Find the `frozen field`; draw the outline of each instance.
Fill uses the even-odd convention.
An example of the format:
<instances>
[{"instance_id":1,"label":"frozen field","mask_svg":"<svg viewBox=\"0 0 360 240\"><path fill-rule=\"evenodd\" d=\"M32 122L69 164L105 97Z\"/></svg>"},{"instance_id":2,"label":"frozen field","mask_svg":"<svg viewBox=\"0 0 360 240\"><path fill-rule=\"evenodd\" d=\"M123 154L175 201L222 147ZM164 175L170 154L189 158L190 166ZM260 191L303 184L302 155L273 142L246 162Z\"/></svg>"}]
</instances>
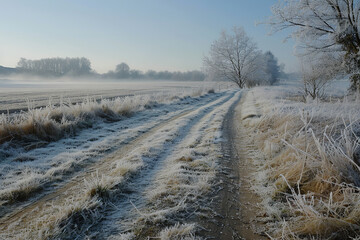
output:
<instances>
[{"instance_id":1,"label":"frozen field","mask_svg":"<svg viewBox=\"0 0 360 240\"><path fill-rule=\"evenodd\" d=\"M30 107L42 107L46 106L50 103L54 105L59 104L60 100L66 102L81 102L88 97L98 100L102 98L111 98L144 94L164 93L184 91L200 89L213 85L218 88L218 84L206 82L187 82L165 81L133 81L101 82L103 79L96 82L72 82L68 81L47 83L43 81L36 81L12 80L0 79L0 113L12 112L16 112L20 110L26 110Z\"/></svg>"},{"instance_id":2,"label":"frozen field","mask_svg":"<svg viewBox=\"0 0 360 240\"><path fill-rule=\"evenodd\" d=\"M339 234L344 230L354 234L359 224L359 153L359 95L342 98L348 86L345 81L334 82L328 87L326 99L309 99L302 96L300 81L287 81L274 86L259 87L245 90L225 89L229 84L192 83L162 82L137 87L134 83L124 84L122 90L119 83L104 87L88 84L84 90L77 84L70 90L60 87L52 92L38 86L32 93L29 86L22 86L39 101L44 101L45 107L16 114L2 114L0 130L0 239L199 239L237 236L245 228L249 229L252 222L260 222L258 229L248 230L257 234L289 239L296 234L328 236L329 231ZM44 99L62 93L75 97L82 91L86 92L71 104L59 97L57 105ZM8 93L21 94L18 87L10 86ZM254 197L246 199L251 190L259 203L253 204ZM261 208L253 210L250 203ZM43 100L38 96L44 94Z\"/></svg>"},{"instance_id":3,"label":"frozen field","mask_svg":"<svg viewBox=\"0 0 360 240\"><path fill-rule=\"evenodd\" d=\"M138 87L131 84L121 90L123 95L135 94L135 96L97 101L86 101L75 105L63 103L58 106L51 105L12 117L3 117L1 131L10 133L3 139L0 150L0 239L145 239L149 236L170 239L175 236L192 237L197 228L196 218L207 211L208 200L205 196L211 190L216 173L223 167L218 163L221 158L222 128L223 121L229 109L241 99L241 91L233 90L224 90L214 93L209 86L199 86L199 83L185 83L164 82ZM35 92L26 87L28 91L27 95L45 103L48 96L64 93L71 97L77 95L81 89L64 90L59 88L53 93L38 87ZM83 96L92 95L119 96L118 83L101 89L94 86L89 90L84 90ZM15 99L22 95L18 88L8 92ZM55 137L54 132L62 133ZM43 93L43 100L38 96Z\"/></svg>"}]
</instances>

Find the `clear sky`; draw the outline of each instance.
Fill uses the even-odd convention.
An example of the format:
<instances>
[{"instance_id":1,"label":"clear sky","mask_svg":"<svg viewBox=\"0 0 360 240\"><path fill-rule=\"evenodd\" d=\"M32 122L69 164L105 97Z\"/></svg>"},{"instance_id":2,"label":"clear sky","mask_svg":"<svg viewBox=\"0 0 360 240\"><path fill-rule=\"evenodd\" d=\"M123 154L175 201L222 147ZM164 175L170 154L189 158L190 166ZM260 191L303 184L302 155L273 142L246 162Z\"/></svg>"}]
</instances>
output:
<instances>
[{"instance_id":1,"label":"clear sky","mask_svg":"<svg viewBox=\"0 0 360 240\"><path fill-rule=\"evenodd\" d=\"M93 69L100 73L113 69L117 63L126 62L131 68L145 71L150 69L157 70L183 71L201 69L203 56L207 54L211 43L219 37L221 30L226 29L230 30L234 26L242 26L263 51L271 50L281 63L285 63L285 71L293 71L297 70L298 65L293 53L294 41L282 42L287 33L278 33L272 36L268 35L269 27L265 25L256 26L255 22L261 22L271 15L271 7L278 0L105 0L0 0L0 65L14 67L20 58L35 59L50 57L86 57L91 60Z\"/></svg>"}]
</instances>

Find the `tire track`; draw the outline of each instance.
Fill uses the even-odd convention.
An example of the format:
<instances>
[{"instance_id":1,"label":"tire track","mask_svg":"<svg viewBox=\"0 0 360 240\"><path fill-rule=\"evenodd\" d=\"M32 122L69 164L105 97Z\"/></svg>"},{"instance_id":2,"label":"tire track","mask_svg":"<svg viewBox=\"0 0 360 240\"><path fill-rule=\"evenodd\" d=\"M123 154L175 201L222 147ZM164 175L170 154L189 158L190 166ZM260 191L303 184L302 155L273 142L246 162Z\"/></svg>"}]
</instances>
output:
<instances>
[{"instance_id":1,"label":"tire track","mask_svg":"<svg viewBox=\"0 0 360 240\"><path fill-rule=\"evenodd\" d=\"M51 202L52 206L56 205L57 202L63 202L67 199L71 199L74 195L78 195L81 190L83 180L89 177L96 172L100 172L101 174L105 174L111 171L113 166L111 165L117 160L123 158L131 151L136 148L154 134L167 127L171 129L178 119L187 118L192 122L195 122L199 117L199 113L203 115L222 102L225 102L233 96L233 94L228 94L219 99L206 104L198 109L184 112L179 114L168 120L161 123L147 132L143 134L118 150L111 154L102 161L87 169L84 173L79 175L70 182L55 192L48 195L36 202L26 207L20 211L11 215L1 219L0 226L0 230L4 232L9 230L13 233L17 233L21 232L26 224L43 217L43 210L50 207L48 203ZM183 134L176 138L179 139L187 135L183 133ZM190 124L186 133L189 131L192 125ZM193 115L195 119L190 119ZM138 180L138 176L133 178ZM28 230L31 231L36 231L34 230Z\"/></svg>"},{"instance_id":2,"label":"tire track","mask_svg":"<svg viewBox=\"0 0 360 240\"><path fill-rule=\"evenodd\" d=\"M124 145L125 145L163 123L181 114L190 111L183 108L189 108L196 109L201 101L197 102L190 106L187 99L185 102L176 103L169 105L175 110L172 112L168 112L164 109L169 106L161 106L152 112L144 114L140 113L135 117L111 124L104 124L102 131L112 132L116 131L115 137L111 137L112 142L109 144L95 146L98 147L89 149L81 147L77 152L82 152L83 157L79 160L70 164L66 161L61 165L70 165L72 169L61 169L66 173L58 173L62 175L62 179L57 175L54 182L48 177L46 172L41 187L43 190L39 191L27 201L20 202L16 202L10 205L0 205L0 225L1 223L1 218L14 212L22 211L23 208L35 201L37 201L44 196L52 193L56 189L67 183L68 180L77 177L79 171L83 171L83 169L88 167L117 150ZM202 105L213 101L222 95L216 94L218 95L211 95L202 99ZM54 149L50 147L49 156L46 158L49 162L53 158L60 156L61 152L57 153L57 155L51 155ZM136 121L131 130L124 128L129 122L133 122ZM34 158L39 156L39 149L35 149L33 154ZM101 138L97 136L98 135L102 136L103 133L96 131L97 135L93 135L91 138ZM75 142L82 140L86 144L89 140L86 141L86 135L84 139L80 138L76 138ZM150 121L145 127L143 121ZM67 149L67 145L65 146L59 145L65 150ZM80 147L76 146L71 146L77 149ZM165 116L160 115L165 112Z\"/></svg>"},{"instance_id":3,"label":"tire track","mask_svg":"<svg viewBox=\"0 0 360 240\"><path fill-rule=\"evenodd\" d=\"M149 237L154 237L157 231L161 231L159 223L150 218L145 221L147 226L139 226L143 223L138 223L148 216L155 216L157 212L161 213L167 211L167 207L171 209L171 206L162 205L162 199L157 197L155 206L153 201L149 199L149 195L159 187L158 176L170 169L169 166L174 164L182 156L184 149L186 152L189 145L195 148L199 145L204 148L209 148L207 144L209 140L208 136L208 132L214 127L214 121L218 121L222 111L226 111L228 102L232 101L237 102L241 96L239 93L232 95L224 101L214 105L189 122L175 142L169 146L169 149L161 153L156 165L152 169L145 171L143 176L134 180L131 184L133 191L129 194L123 194L120 201L116 202L113 211L109 213L107 218L99 225L95 226L88 234L83 236L83 239L109 239L118 239L120 234L135 234L134 239L145 239ZM188 221L192 214L190 210L189 214L180 213L165 221L169 224L171 222L175 223ZM189 172L193 175L201 178L202 172ZM120 209L126 209L126 214L121 213ZM204 154L201 158L208 158ZM197 137L193 140L193 134ZM184 195L192 193L184 193Z\"/></svg>"}]
</instances>

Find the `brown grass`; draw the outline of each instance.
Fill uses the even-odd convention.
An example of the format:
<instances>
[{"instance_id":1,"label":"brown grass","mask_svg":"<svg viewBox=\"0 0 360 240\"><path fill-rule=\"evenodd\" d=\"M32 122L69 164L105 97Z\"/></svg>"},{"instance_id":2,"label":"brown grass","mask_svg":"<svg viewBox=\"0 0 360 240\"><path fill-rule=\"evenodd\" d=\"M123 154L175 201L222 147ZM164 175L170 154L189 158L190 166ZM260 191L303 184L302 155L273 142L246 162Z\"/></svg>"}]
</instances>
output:
<instances>
[{"instance_id":1,"label":"brown grass","mask_svg":"<svg viewBox=\"0 0 360 240\"><path fill-rule=\"evenodd\" d=\"M359 167L355 163L353 152L356 148L359 139L348 127L351 121L342 120L338 123L334 117L322 118L310 118L308 114L295 114L291 112L284 113L279 111L274 111L264 115L257 120L255 125L250 123L253 119L243 120L248 127L248 132L264 158L261 164L266 174L267 183L262 184L274 187L270 202L279 202L282 207L282 212L287 212L286 216L273 216L281 222L270 224L271 236L277 239L323 239L328 238L343 239L360 235L360 189L356 185L360 175ZM333 129L330 137L328 129ZM280 230L278 224L283 225Z\"/></svg>"}]
</instances>

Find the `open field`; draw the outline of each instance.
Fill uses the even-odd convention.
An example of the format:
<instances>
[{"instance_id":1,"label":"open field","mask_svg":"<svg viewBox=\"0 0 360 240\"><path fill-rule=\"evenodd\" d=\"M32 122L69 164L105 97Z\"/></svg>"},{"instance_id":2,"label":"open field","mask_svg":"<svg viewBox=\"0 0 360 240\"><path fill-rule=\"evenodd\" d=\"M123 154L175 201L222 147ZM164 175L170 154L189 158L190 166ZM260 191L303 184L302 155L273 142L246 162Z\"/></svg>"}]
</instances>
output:
<instances>
[{"instance_id":1,"label":"open field","mask_svg":"<svg viewBox=\"0 0 360 240\"><path fill-rule=\"evenodd\" d=\"M61 103L2 116L0 155L0 239L237 239L328 239L357 238L360 234L360 219L358 214L360 173L359 160L359 96L342 97L347 87L335 82L330 94L326 99L310 100L302 97L299 82L284 82L276 86L241 90L231 89L223 90L194 86L187 89L174 87L165 92L150 89L133 96L97 100L90 97L79 103Z\"/></svg>"},{"instance_id":2,"label":"open field","mask_svg":"<svg viewBox=\"0 0 360 240\"><path fill-rule=\"evenodd\" d=\"M99 81L81 82L80 80L74 81L62 81L56 80L50 81L40 80L36 81L32 80L14 80L0 79L0 113L25 111L29 108L35 108L48 106L49 104L58 105L62 102L69 103L83 102L85 98L90 98L98 100L105 99L113 99L117 97L151 94L156 94L182 92L198 89L202 89L206 86L213 86L219 88L218 84L213 83L195 82L157 81L142 81L138 80L128 81L123 80L112 81L100 80L104 82L99 84ZM219 86L223 88L226 86Z\"/></svg>"},{"instance_id":3,"label":"open field","mask_svg":"<svg viewBox=\"0 0 360 240\"><path fill-rule=\"evenodd\" d=\"M1 1L0 54L0 240L298 240L360 240L360 0L163 1L133 0L111 1L18 1Z\"/></svg>"}]
</instances>

